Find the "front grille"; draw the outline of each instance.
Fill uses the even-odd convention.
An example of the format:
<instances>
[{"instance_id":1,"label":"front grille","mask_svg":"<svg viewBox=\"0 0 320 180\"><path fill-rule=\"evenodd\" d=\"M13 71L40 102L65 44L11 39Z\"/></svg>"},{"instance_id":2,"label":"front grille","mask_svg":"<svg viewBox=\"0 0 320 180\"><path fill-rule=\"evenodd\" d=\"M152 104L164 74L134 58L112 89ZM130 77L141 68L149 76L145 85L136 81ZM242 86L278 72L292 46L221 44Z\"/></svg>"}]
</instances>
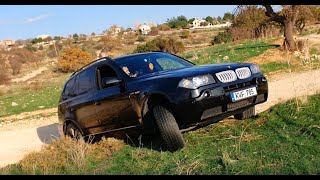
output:
<instances>
[{"instance_id":1,"label":"front grille","mask_svg":"<svg viewBox=\"0 0 320 180\"><path fill-rule=\"evenodd\" d=\"M227 86L223 88L225 91L230 91L241 88L248 86L255 85L250 81L246 82L233 85Z\"/></svg>"},{"instance_id":2,"label":"front grille","mask_svg":"<svg viewBox=\"0 0 320 180\"><path fill-rule=\"evenodd\" d=\"M249 68L247 67L242 67L244 68L239 68L235 70L236 73L238 78L241 79L245 79L250 77L251 76L251 72Z\"/></svg>"},{"instance_id":3,"label":"front grille","mask_svg":"<svg viewBox=\"0 0 320 180\"><path fill-rule=\"evenodd\" d=\"M237 76L233 70L226 70L228 71L224 71L217 73L216 72L216 76L219 80L220 81L223 83L227 83L232 82L236 80L237 80Z\"/></svg>"}]
</instances>

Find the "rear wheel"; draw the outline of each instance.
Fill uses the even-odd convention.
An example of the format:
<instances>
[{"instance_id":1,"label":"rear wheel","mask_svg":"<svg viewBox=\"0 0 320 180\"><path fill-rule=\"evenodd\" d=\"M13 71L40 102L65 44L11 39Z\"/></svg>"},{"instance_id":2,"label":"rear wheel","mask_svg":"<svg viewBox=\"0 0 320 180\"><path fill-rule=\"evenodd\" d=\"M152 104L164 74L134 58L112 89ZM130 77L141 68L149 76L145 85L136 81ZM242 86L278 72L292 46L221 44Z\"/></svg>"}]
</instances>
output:
<instances>
[{"instance_id":1,"label":"rear wheel","mask_svg":"<svg viewBox=\"0 0 320 180\"><path fill-rule=\"evenodd\" d=\"M246 110L241 113L237 114L234 115L234 118L238 120L242 120L247 119L254 116L255 114L255 106L253 106Z\"/></svg>"},{"instance_id":2,"label":"rear wheel","mask_svg":"<svg viewBox=\"0 0 320 180\"><path fill-rule=\"evenodd\" d=\"M153 114L161 136L163 140L169 151L175 151L184 147L185 146L185 142L179 128L177 123L172 113L165 107L161 105L158 105L153 108Z\"/></svg>"}]
</instances>

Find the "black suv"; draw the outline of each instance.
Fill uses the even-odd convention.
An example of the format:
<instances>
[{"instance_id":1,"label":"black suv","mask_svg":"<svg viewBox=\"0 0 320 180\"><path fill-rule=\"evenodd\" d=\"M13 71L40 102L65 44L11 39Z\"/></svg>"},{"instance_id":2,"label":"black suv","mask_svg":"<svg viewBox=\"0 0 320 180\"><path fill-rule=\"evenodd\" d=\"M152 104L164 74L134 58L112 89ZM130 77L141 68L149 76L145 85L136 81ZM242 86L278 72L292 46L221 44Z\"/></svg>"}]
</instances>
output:
<instances>
[{"instance_id":1,"label":"black suv","mask_svg":"<svg viewBox=\"0 0 320 180\"><path fill-rule=\"evenodd\" d=\"M246 63L233 63L215 64L198 66L178 56L162 52L150 52L127 55L115 58L101 58L85 66L71 75L65 84L59 103L58 114L62 132L66 135L75 138L103 135L117 137L122 137L132 133L143 133L149 135L160 134L169 151L174 151L184 147L185 143L181 131L213 123L232 115L237 119L245 119L255 115L255 105L266 101L268 96L268 86L267 81L257 65Z\"/></svg>"}]
</instances>

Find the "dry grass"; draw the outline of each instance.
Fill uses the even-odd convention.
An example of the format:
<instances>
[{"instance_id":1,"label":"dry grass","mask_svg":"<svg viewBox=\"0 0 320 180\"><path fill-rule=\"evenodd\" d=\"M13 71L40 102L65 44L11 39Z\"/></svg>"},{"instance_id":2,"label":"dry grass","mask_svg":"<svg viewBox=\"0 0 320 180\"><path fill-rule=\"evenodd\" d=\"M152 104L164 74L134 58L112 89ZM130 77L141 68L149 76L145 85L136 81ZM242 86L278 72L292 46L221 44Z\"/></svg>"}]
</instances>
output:
<instances>
[{"instance_id":1,"label":"dry grass","mask_svg":"<svg viewBox=\"0 0 320 180\"><path fill-rule=\"evenodd\" d=\"M37 91L43 89L43 86L40 82L36 81L32 81L34 82L27 83L23 85L22 89L24 90L33 91Z\"/></svg>"},{"instance_id":2,"label":"dry grass","mask_svg":"<svg viewBox=\"0 0 320 180\"><path fill-rule=\"evenodd\" d=\"M83 172L87 172L88 168L89 161L97 162L107 158L113 153L111 152L117 151L123 147L124 143L120 141L111 138L105 139L95 144L89 144L82 141L75 141L69 138L65 138L53 141L50 145L45 145L41 151L28 154L24 159L19 162L18 167L26 174L60 174L66 171L69 172L74 172L75 174ZM4 168L4 173L8 171L8 167Z\"/></svg>"}]
</instances>

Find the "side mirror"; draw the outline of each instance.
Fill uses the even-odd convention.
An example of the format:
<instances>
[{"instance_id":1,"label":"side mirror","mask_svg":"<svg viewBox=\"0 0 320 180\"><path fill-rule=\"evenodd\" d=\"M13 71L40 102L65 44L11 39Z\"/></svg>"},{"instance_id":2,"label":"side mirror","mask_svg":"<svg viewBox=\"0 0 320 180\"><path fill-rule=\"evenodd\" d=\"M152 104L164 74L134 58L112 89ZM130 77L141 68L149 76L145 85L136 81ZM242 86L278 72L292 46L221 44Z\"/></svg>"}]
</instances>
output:
<instances>
[{"instance_id":1,"label":"side mirror","mask_svg":"<svg viewBox=\"0 0 320 180\"><path fill-rule=\"evenodd\" d=\"M121 83L123 81L121 80L116 77L104 77L102 80L102 86L104 87L112 85L117 85Z\"/></svg>"}]
</instances>

